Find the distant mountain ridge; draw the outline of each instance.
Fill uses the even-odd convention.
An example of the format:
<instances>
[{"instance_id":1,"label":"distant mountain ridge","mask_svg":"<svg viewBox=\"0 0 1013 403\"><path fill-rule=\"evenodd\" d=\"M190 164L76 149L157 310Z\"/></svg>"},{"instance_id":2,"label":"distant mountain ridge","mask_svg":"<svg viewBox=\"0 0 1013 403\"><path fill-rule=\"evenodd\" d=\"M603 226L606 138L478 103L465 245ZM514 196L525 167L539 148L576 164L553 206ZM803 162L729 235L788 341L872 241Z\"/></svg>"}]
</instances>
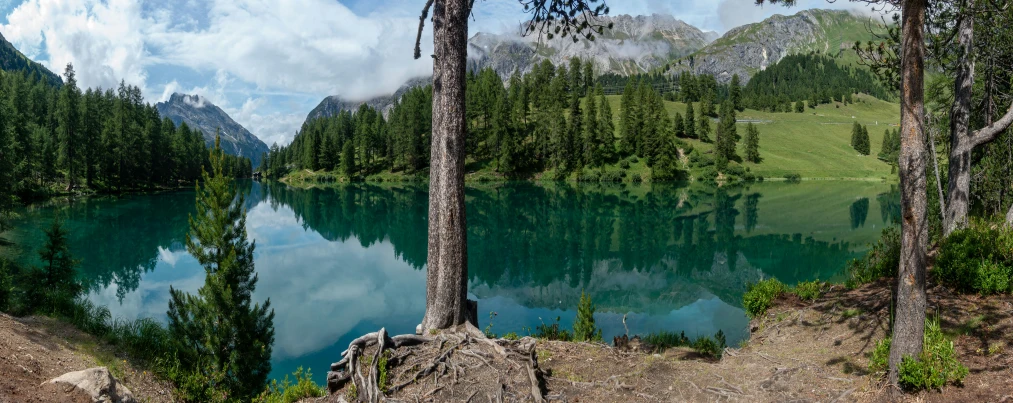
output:
<instances>
[{"instance_id":1,"label":"distant mountain ridge","mask_svg":"<svg viewBox=\"0 0 1013 403\"><path fill-rule=\"evenodd\" d=\"M692 54L669 63L665 71L674 74L684 71L715 76L719 82L728 82L735 73L745 82L755 73L791 54L814 52L835 54L851 49L853 43L877 39L870 29L886 31L880 21L848 11L838 10L808 9L789 16L775 15L757 23L748 24L729 30L726 34Z\"/></svg>"},{"instance_id":2,"label":"distant mountain ridge","mask_svg":"<svg viewBox=\"0 0 1013 403\"><path fill-rule=\"evenodd\" d=\"M581 38L575 43L569 38L555 38L550 40L546 36L533 34L528 36L501 34L478 33L468 40L469 69L476 70L491 67L502 77L507 77L515 71L522 73L530 71L533 65L547 59L557 66L574 57L592 61L598 74L611 73L624 75L647 72L664 65L670 60L693 53L719 37L717 33L703 31L670 15L653 14L649 16L637 16L623 15L602 17L600 23L604 25L612 24L612 29L606 29L592 41Z\"/></svg>"},{"instance_id":3,"label":"distant mountain ridge","mask_svg":"<svg viewBox=\"0 0 1013 403\"><path fill-rule=\"evenodd\" d=\"M54 73L41 64L30 59L23 54L18 50L0 34L0 70L9 71L25 72L29 75L36 74L44 79L48 84L59 87L64 83L58 74Z\"/></svg>"},{"instance_id":4,"label":"distant mountain ridge","mask_svg":"<svg viewBox=\"0 0 1013 403\"><path fill-rule=\"evenodd\" d=\"M221 147L227 154L246 157L250 159L255 169L260 164L262 152L266 154L269 150L267 145L234 120L220 108L200 96L175 93L166 101L158 103L155 107L163 118L168 118L176 124L186 123L191 129L200 129L207 144L212 145L215 139L216 128L220 128L221 142Z\"/></svg>"},{"instance_id":5,"label":"distant mountain ridge","mask_svg":"<svg viewBox=\"0 0 1013 403\"><path fill-rule=\"evenodd\" d=\"M882 26L876 19L841 10L808 9L789 16L775 15L760 22L736 27L720 37L717 33L703 31L670 15L633 16L621 15L603 19L604 23L612 22L613 30L607 30L593 42L582 39L575 43L568 38L548 39L534 35L524 37L517 35L477 33L468 40L468 68L471 72L490 67L505 80L515 71L525 73L546 58L558 66L574 56L593 61L598 74L613 73L626 75L635 73L658 72L677 74L683 71L712 75L725 84L737 73L745 84L753 74L791 54L816 51L824 53L847 49L855 42L864 42L876 38L867 28ZM408 89L431 83L431 77L420 77L408 81L394 93L365 100L352 101L339 95L328 96L308 114L306 121L337 114L341 110L354 111L364 104L385 113Z\"/></svg>"}]
</instances>

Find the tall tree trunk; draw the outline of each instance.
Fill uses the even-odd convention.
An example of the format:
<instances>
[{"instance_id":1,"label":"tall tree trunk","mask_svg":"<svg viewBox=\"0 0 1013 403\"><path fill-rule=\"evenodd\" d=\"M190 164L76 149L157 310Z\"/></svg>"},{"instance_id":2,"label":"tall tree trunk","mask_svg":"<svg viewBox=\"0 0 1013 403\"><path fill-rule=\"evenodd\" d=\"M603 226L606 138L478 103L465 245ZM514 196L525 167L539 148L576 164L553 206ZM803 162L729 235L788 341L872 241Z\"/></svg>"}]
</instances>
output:
<instances>
[{"instance_id":1,"label":"tall tree trunk","mask_svg":"<svg viewBox=\"0 0 1013 403\"><path fill-rule=\"evenodd\" d=\"M969 131L969 120L974 80L974 60L972 56L974 35L975 4L976 0L966 0L961 11L962 16L959 28L958 45L960 54L954 87L954 102L951 109L951 147L949 158L948 192L943 225L944 235L948 235L966 224L968 220L972 159L974 149L993 140L1013 123L1013 103L1002 118L974 132Z\"/></svg>"},{"instance_id":2,"label":"tall tree trunk","mask_svg":"<svg viewBox=\"0 0 1013 403\"><path fill-rule=\"evenodd\" d=\"M1012 227L1013 227L1013 206L1012 204L1006 216L1006 225Z\"/></svg>"},{"instance_id":3,"label":"tall tree trunk","mask_svg":"<svg viewBox=\"0 0 1013 403\"><path fill-rule=\"evenodd\" d=\"M926 301L925 287L926 269L926 248L928 237L926 214L926 159L924 121L924 35L926 0L907 0L903 3L902 18L901 82L901 144L899 165L902 217L902 238L900 264L896 281L896 302L893 334L889 360L891 384L897 385L899 378L899 364L904 356L917 357L922 350Z\"/></svg>"},{"instance_id":4,"label":"tall tree trunk","mask_svg":"<svg viewBox=\"0 0 1013 403\"><path fill-rule=\"evenodd\" d=\"M973 49L974 9L975 0L966 0L958 29L958 47L960 52L954 85L954 99L951 109L951 147L949 157L948 193L944 218L944 234L948 235L967 223L970 197L969 193L972 151L974 146L969 132L969 118L972 99L972 91L974 79L974 60L971 53Z\"/></svg>"},{"instance_id":5,"label":"tall tree trunk","mask_svg":"<svg viewBox=\"0 0 1013 403\"><path fill-rule=\"evenodd\" d=\"M436 0L433 4L433 22L435 51L433 69L433 116L428 231L427 289L426 312L421 325L423 331L447 328L462 324L473 316L467 298L467 259L464 174L466 125L465 102L468 0Z\"/></svg>"}]
</instances>

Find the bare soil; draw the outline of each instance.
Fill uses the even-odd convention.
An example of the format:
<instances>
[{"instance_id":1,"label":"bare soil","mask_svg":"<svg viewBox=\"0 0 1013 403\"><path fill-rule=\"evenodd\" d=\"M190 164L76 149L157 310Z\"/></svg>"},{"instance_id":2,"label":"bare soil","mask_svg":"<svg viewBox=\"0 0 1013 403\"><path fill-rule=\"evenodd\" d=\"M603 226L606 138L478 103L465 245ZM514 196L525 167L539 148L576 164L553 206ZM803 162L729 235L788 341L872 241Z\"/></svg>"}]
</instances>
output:
<instances>
[{"instance_id":1,"label":"bare soil","mask_svg":"<svg viewBox=\"0 0 1013 403\"><path fill-rule=\"evenodd\" d=\"M752 338L741 347L726 349L722 360L709 359L687 349L670 349L659 354L622 350L599 344L522 340L518 342L497 341L508 346L534 342L539 392L548 401L583 402L705 402L722 401L745 402L1000 402L1013 403L1013 300L1009 296L983 297L954 294L939 285L928 289L930 315L939 315L944 332L952 336L961 360L971 371L961 386L947 386L941 390L899 395L886 387L882 374L868 372L869 358L877 342L887 335L891 284L883 281L852 290L833 288L815 303L804 303L793 296L782 298L766 315L751 322ZM451 354L444 364L438 364L432 373L388 396L401 401L460 402L536 401L520 368L489 350L480 353L481 359L465 354ZM411 357L404 365L391 367L395 385L451 349L446 342L391 350L393 355ZM355 396L346 387L318 401L346 401ZM365 357L375 353L368 348Z\"/></svg>"},{"instance_id":2,"label":"bare soil","mask_svg":"<svg viewBox=\"0 0 1013 403\"><path fill-rule=\"evenodd\" d=\"M55 385L42 384L65 373L100 366L107 366L119 382L126 384L139 402L173 402L170 385L159 381L150 373L141 369L128 359L115 355L114 349L69 325L49 318L39 317L16 318L0 313L0 403L42 403L59 402L82 403L91 402L90 397L86 394Z\"/></svg>"}]
</instances>

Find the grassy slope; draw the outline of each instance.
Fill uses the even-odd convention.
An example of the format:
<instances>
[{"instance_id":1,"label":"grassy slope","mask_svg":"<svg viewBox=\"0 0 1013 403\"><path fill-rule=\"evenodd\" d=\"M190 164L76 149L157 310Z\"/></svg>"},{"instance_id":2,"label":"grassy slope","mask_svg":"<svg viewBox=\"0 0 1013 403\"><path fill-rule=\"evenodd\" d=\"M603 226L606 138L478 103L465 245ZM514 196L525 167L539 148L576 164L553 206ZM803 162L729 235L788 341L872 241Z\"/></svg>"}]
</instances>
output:
<instances>
[{"instance_id":1,"label":"grassy slope","mask_svg":"<svg viewBox=\"0 0 1013 403\"><path fill-rule=\"evenodd\" d=\"M890 166L874 157L880 152L884 130L899 123L899 105L879 100L869 96L859 95L856 99L857 103L845 106L838 103L820 106L815 109L806 109L806 113L770 113L748 109L737 114L739 120L749 119L763 121L757 124L760 134L760 153L763 160L758 164L749 163L743 164L757 174L769 178L781 177L789 173L798 173L804 178L839 178L872 179L892 178ZM854 120L869 127L871 154L867 156L859 155L850 145L851 130ZM670 114L685 113L686 104L665 102ZM610 96L609 100L614 110L617 129L618 123L620 96ZM712 145L693 140L687 141L702 152L712 150ZM740 135L744 134L746 123L740 123L738 129ZM739 156L744 155L744 144L739 143ZM717 121L712 121L712 129L716 129Z\"/></svg>"},{"instance_id":2,"label":"grassy slope","mask_svg":"<svg viewBox=\"0 0 1013 403\"><path fill-rule=\"evenodd\" d=\"M807 179L864 179L869 180L894 179L890 166L876 158L880 150L884 131L899 123L899 108L897 104L878 100L870 96L858 95L856 99L857 103L845 106L838 103L820 106L814 110L807 108L805 113L770 113L748 109L737 114L739 120L759 120L761 164L744 163L755 174L768 178L781 178L790 173L797 173ZM850 145L851 128L854 120L869 127L871 155L861 156ZM316 173L299 169L284 179L288 184L309 186L318 182L319 176L329 176L341 182L342 176L336 173ZM496 179L500 177L489 162L468 160L467 179L473 181L482 178ZM650 177L650 170L641 159L627 170L627 182L635 173L646 179ZM608 96L613 112L618 138L620 96ZM685 103L665 102L669 114L685 113ZM401 173L381 173L370 177L390 181L405 179ZM703 153L712 150L713 145L695 140L685 140ZM534 179L552 178L553 171L549 170ZM740 123L738 128L740 135L744 134L746 123ZM739 155L744 155L744 143L740 142ZM605 167L609 170L620 170L616 164ZM716 130L717 123L714 119L711 128ZM575 180L576 172L569 177Z\"/></svg>"}]
</instances>

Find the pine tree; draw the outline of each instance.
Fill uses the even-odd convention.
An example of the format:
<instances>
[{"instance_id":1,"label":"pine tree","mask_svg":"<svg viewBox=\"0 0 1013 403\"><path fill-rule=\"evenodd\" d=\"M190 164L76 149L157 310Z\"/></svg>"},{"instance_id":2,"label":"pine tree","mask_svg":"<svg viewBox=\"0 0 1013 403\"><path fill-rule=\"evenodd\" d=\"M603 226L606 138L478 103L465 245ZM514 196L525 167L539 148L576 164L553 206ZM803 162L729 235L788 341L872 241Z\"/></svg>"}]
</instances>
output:
<instances>
[{"instance_id":1,"label":"pine tree","mask_svg":"<svg viewBox=\"0 0 1013 403\"><path fill-rule=\"evenodd\" d=\"M621 136L620 149L620 154L626 155L632 154L635 150L634 143L638 124L636 120L636 109L638 108L634 92L635 92L633 84L635 80L628 80L622 95L620 103L620 132Z\"/></svg>"},{"instance_id":2,"label":"pine tree","mask_svg":"<svg viewBox=\"0 0 1013 403\"><path fill-rule=\"evenodd\" d=\"M170 287L171 298L168 312L170 333L182 368L195 372L210 382L207 386L217 393L223 393L230 399L248 400L262 391L271 368L270 359L274 339L273 312L267 299L263 305L251 303L257 280L253 257L255 245L247 240L246 225L245 196L237 195L230 180L223 171L225 158L220 146L220 138L216 137L215 146L210 155L211 173L203 172L203 188L198 186L196 200L197 214L189 218L190 229L186 242L187 250L205 268L205 283L195 296Z\"/></svg>"},{"instance_id":3,"label":"pine tree","mask_svg":"<svg viewBox=\"0 0 1013 403\"><path fill-rule=\"evenodd\" d=\"M602 341L602 330L596 327L594 317L595 307L588 294L582 292L580 302L579 301L577 316L574 323L574 341L583 342Z\"/></svg>"},{"instance_id":4,"label":"pine tree","mask_svg":"<svg viewBox=\"0 0 1013 403\"><path fill-rule=\"evenodd\" d=\"M79 128L81 120L80 115L80 103L81 93L77 85L75 73L72 65L68 63L64 74L64 85L61 89L57 109L60 139L59 154L59 160L67 170L67 189L72 189L76 182L78 164Z\"/></svg>"},{"instance_id":5,"label":"pine tree","mask_svg":"<svg viewBox=\"0 0 1013 403\"><path fill-rule=\"evenodd\" d=\"M38 252L41 261L44 265L31 271L28 275L27 298L30 309L43 308L48 313L57 312L80 295L82 288L76 281L75 267L80 263L73 258L68 245L67 232L59 220L55 218L49 229L44 230L46 237L46 242Z\"/></svg>"},{"instance_id":6,"label":"pine tree","mask_svg":"<svg viewBox=\"0 0 1013 403\"><path fill-rule=\"evenodd\" d=\"M861 145L862 127L857 121L853 123L851 138L851 146L857 151L861 152Z\"/></svg>"},{"instance_id":7,"label":"pine tree","mask_svg":"<svg viewBox=\"0 0 1013 403\"><path fill-rule=\"evenodd\" d=\"M687 137L684 119L681 113L676 112L675 116L673 119L673 131L676 137Z\"/></svg>"},{"instance_id":8,"label":"pine tree","mask_svg":"<svg viewBox=\"0 0 1013 403\"><path fill-rule=\"evenodd\" d=\"M867 126L862 126L859 141L859 146L858 151L863 155L869 155L871 151L870 138L868 132Z\"/></svg>"},{"instance_id":9,"label":"pine tree","mask_svg":"<svg viewBox=\"0 0 1013 403\"><path fill-rule=\"evenodd\" d=\"M596 101L592 93L591 95L585 98L585 103L583 131L581 146L583 153L583 158L585 165L594 166L598 166L602 164L601 157L601 148L599 144L600 137L598 134L598 114ZM587 91L594 91L594 89L590 89Z\"/></svg>"},{"instance_id":10,"label":"pine tree","mask_svg":"<svg viewBox=\"0 0 1013 403\"><path fill-rule=\"evenodd\" d=\"M684 125L686 136L688 138L694 139L697 137L696 132L695 113L692 102L688 102L686 108L685 120Z\"/></svg>"},{"instance_id":11,"label":"pine tree","mask_svg":"<svg viewBox=\"0 0 1013 403\"><path fill-rule=\"evenodd\" d=\"M597 90L599 101L599 112L597 133L599 136L597 143L600 148L600 159L603 163L611 161L615 158L615 141L614 134L615 130L611 106L607 99L603 94L600 85Z\"/></svg>"},{"instance_id":12,"label":"pine tree","mask_svg":"<svg viewBox=\"0 0 1013 403\"><path fill-rule=\"evenodd\" d=\"M355 150L355 148L352 140L347 140L342 148L341 163L341 173L347 177L351 181L357 173Z\"/></svg>"},{"instance_id":13,"label":"pine tree","mask_svg":"<svg viewBox=\"0 0 1013 403\"><path fill-rule=\"evenodd\" d=\"M760 163L759 144L759 133L757 127L751 121L747 126L747 130L745 139L746 145L746 160L755 163Z\"/></svg>"},{"instance_id":14,"label":"pine tree","mask_svg":"<svg viewBox=\"0 0 1013 403\"><path fill-rule=\"evenodd\" d=\"M795 104L795 112L798 113L804 113L805 109L805 105L804 101L796 101Z\"/></svg>"},{"instance_id":15,"label":"pine tree","mask_svg":"<svg viewBox=\"0 0 1013 403\"><path fill-rule=\"evenodd\" d=\"M729 87L729 95L732 103L732 107L736 110L741 111L743 110L742 99L742 91L740 83L740 79L737 74L733 74Z\"/></svg>"},{"instance_id":16,"label":"pine tree","mask_svg":"<svg viewBox=\"0 0 1013 403\"><path fill-rule=\"evenodd\" d=\"M712 142L710 137L712 130L710 118L703 113L703 109L701 107L700 112L697 120L698 124L697 132L699 139L703 142L708 143Z\"/></svg>"},{"instance_id":17,"label":"pine tree","mask_svg":"<svg viewBox=\"0 0 1013 403\"><path fill-rule=\"evenodd\" d=\"M733 160L736 155L736 145L739 139L736 129L736 114L734 109L730 100L726 100L721 106L719 124L717 135L717 140L715 150L718 155L716 159L719 169L723 169L729 160Z\"/></svg>"}]
</instances>

